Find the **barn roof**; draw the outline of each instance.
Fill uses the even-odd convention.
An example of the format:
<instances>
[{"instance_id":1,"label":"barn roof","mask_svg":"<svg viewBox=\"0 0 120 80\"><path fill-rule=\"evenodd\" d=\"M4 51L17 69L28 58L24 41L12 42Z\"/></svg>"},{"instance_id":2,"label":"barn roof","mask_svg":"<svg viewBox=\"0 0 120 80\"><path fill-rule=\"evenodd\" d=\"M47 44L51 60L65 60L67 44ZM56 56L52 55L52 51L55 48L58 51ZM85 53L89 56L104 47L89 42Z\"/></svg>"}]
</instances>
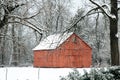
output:
<instances>
[{"instance_id":1,"label":"barn roof","mask_svg":"<svg viewBox=\"0 0 120 80\"><path fill-rule=\"evenodd\" d=\"M64 33L54 34L49 36L40 42L38 46L37 46L32 50L46 50L55 49L61 44L69 37L74 33L72 32L68 33Z\"/></svg>"}]
</instances>

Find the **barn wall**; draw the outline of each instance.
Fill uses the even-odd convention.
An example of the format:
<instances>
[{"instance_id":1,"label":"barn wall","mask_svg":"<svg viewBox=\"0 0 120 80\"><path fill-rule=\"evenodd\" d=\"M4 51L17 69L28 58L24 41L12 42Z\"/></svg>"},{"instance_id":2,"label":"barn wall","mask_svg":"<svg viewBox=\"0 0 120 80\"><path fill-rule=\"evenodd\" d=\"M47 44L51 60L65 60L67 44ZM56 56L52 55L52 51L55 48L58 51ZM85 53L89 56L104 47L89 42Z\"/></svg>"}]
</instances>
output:
<instances>
[{"instance_id":1,"label":"barn wall","mask_svg":"<svg viewBox=\"0 0 120 80\"><path fill-rule=\"evenodd\" d=\"M47 63L48 63L47 59L48 53L48 51L40 51L36 50L38 51L34 51L34 66L39 67L40 66L44 67L48 66Z\"/></svg>"},{"instance_id":2,"label":"barn wall","mask_svg":"<svg viewBox=\"0 0 120 80\"><path fill-rule=\"evenodd\" d=\"M69 50L58 50L54 51L53 52L51 51L45 52L47 51L43 51L40 53L39 51L35 52L34 66L37 67L90 67L91 63L91 57L90 57L91 55L86 52L82 53L82 51L75 50L77 51ZM72 54L73 53L75 54Z\"/></svg>"},{"instance_id":3,"label":"barn wall","mask_svg":"<svg viewBox=\"0 0 120 80\"><path fill-rule=\"evenodd\" d=\"M72 68L76 67L76 68L80 67L78 68L83 67L90 67L92 62L90 61L92 61L91 56L92 58L92 49L77 36L74 34L68 38L64 43L60 45L57 49L53 50L40 50L34 51L34 66L37 67L59 67L63 68L65 67Z\"/></svg>"},{"instance_id":4,"label":"barn wall","mask_svg":"<svg viewBox=\"0 0 120 80\"><path fill-rule=\"evenodd\" d=\"M84 50L84 49L88 50L92 50L92 48L86 43L78 36L75 34L72 35L64 42L56 49L79 49Z\"/></svg>"}]
</instances>

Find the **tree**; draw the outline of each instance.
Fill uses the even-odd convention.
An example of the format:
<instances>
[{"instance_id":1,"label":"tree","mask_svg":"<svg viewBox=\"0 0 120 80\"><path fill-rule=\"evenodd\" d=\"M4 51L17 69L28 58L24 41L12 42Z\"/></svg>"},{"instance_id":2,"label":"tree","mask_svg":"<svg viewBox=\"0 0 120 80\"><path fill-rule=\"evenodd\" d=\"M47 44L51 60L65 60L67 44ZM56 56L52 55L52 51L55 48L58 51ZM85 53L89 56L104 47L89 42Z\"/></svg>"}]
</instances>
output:
<instances>
[{"instance_id":1,"label":"tree","mask_svg":"<svg viewBox=\"0 0 120 80\"><path fill-rule=\"evenodd\" d=\"M35 25L28 21L40 13L39 11L34 14L33 14L29 16L20 15L19 13L21 7L22 8L24 7L23 11L25 12L21 12L22 14L27 13L27 15L29 11L29 7L25 7L28 5L28 2L23 0L22 1L10 0L0 0L0 51L1 49L0 55L1 65L5 65L9 62L7 61L11 61L10 59L10 55L8 59L8 56L9 54L13 53L17 54L18 46L17 47L18 43L18 40L16 36L16 30L15 32L17 24L22 24L23 27L23 25L30 28L31 28L37 32L41 35L42 35L41 31L43 31ZM11 45L11 47L9 47L9 44L8 46L9 41L13 41L13 45ZM8 47L11 48L10 50L12 51L7 52L8 48ZM14 26L11 28L12 24ZM12 49L12 46L13 47L13 51ZM12 29L13 30L8 30L11 29ZM11 32L11 36L10 34Z\"/></svg>"},{"instance_id":2,"label":"tree","mask_svg":"<svg viewBox=\"0 0 120 80\"><path fill-rule=\"evenodd\" d=\"M104 14L102 17L101 13L97 13L97 14L86 16L83 18L85 19L80 20L77 24L72 27L71 31L76 33L89 44L92 48L92 54L93 52L92 58L93 66L106 66L110 65L110 56L109 52L110 53L109 45L108 41L109 42L108 36L109 30L107 29L109 21L108 23L107 20L108 20ZM77 20L79 19L77 18L83 17L85 14L85 12L84 8L80 8L82 9L79 9L77 13L73 19L72 19L71 23L73 23Z\"/></svg>"},{"instance_id":3,"label":"tree","mask_svg":"<svg viewBox=\"0 0 120 80\"><path fill-rule=\"evenodd\" d=\"M41 6L43 7L40 14L34 18L40 23L38 25L47 31L46 32L45 34L47 35L52 34L57 32L61 32L66 28L66 24L67 26L70 18L68 15L70 15L69 13L69 9L68 7L69 3L68 1L70 0L51 0L53 1L49 0L42 0L38 3L42 3L37 7Z\"/></svg>"},{"instance_id":4,"label":"tree","mask_svg":"<svg viewBox=\"0 0 120 80\"><path fill-rule=\"evenodd\" d=\"M111 0L111 13L113 16L114 14L116 18L110 18L110 38L111 52L111 60L112 62L111 61L112 65L119 65L120 64L119 61L119 53L118 40L118 5L117 0Z\"/></svg>"},{"instance_id":5,"label":"tree","mask_svg":"<svg viewBox=\"0 0 120 80\"><path fill-rule=\"evenodd\" d=\"M54 1L48 0L0 0L0 51L0 65L9 66L20 66L21 63L22 65L26 64L28 60L29 61L30 61L32 65L33 57L33 53L32 49L36 44L38 42L40 41L44 33L44 36L52 33L61 31L65 26L68 22L68 12L67 14L68 8L65 6L69 3L65 2L68 0L52 0ZM36 39L36 42L35 41Z\"/></svg>"},{"instance_id":6,"label":"tree","mask_svg":"<svg viewBox=\"0 0 120 80\"><path fill-rule=\"evenodd\" d=\"M98 6L99 9L103 11L103 14L105 14L109 17L110 23L110 42L111 56L111 65L115 66L113 65L119 65L119 54L118 39L118 5L116 4L118 4L117 0L110 0L111 7L111 11L109 15L106 11L105 13L105 10L102 8L104 7L102 7L98 4L91 0L88 0L91 2L97 6Z\"/></svg>"},{"instance_id":7,"label":"tree","mask_svg":"<svg viewBox=\"0 0 120 80\"><path fill-rule=\"evenodd\" d=\"M111 60L111 65L115 66L113 65L119 65L119 54L118 39L118 11L119 9L117 3L118 5L118 1L116 0L110 0L110 5L108 5L103 2L103 4L98 4L100 3L96 1L98 0L95 1L91 0L89 0L91 3L95 5L92 9L87 12L84 16L80 17L78 17L78 19L74 22L72 23L74 24L71 24L68 30L75 26L78 22L82 20L87 16L95 14L99 14L100 13L108 17L110 24L109 23L110 35L110 46ZM111 9L109 12L109 7ZM104 1L106 0L102 0Z\"/></svg>"}]
</instances>

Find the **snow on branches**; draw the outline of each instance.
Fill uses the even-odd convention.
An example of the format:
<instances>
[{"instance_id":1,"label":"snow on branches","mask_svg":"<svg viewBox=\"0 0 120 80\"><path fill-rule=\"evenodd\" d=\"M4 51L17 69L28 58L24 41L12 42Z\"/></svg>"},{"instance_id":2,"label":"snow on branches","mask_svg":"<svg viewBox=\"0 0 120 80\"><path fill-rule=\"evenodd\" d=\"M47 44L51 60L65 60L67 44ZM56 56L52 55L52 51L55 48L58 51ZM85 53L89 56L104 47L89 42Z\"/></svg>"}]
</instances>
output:
<instances>
[{"instance_id":1,"label":"snow on branches","mask_svg":"<svg viewBox=\"0 0 120 80\"><path fill-rule=\"evenodd\" d=\"M99 8L97 9L99 9L106 15L110 18L115 19L116 19L116 16L110 13L110 5L109 5L105 3L102 4L104 5L99 4L99 3L92 0L88 0Z\"/></svg>"}]
</instances>

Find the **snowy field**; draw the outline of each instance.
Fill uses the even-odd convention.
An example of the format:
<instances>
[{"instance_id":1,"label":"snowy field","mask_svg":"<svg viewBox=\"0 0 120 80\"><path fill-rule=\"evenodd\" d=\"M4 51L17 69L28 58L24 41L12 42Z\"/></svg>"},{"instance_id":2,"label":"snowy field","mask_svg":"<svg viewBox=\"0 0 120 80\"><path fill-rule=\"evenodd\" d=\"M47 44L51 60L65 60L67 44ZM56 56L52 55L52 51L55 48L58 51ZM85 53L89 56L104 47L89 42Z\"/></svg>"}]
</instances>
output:
<instances>
[{"instance_id":1,"label":"snowy field","mask_svg":"<svg viewBox=\"0 0 120 80\"><path fill-rule=\"evenodd\" d=\"M8 68L0 68L0 80L60 80L60 76L65 76L69 74L69 72L70 72L74 71L70 68L40 68L26 67L10 67ZM82 70L85 70L89 72L90 70L90 68L78 68L77 70L82 74L85 72Z\"/></svg>"}]
</instances>

